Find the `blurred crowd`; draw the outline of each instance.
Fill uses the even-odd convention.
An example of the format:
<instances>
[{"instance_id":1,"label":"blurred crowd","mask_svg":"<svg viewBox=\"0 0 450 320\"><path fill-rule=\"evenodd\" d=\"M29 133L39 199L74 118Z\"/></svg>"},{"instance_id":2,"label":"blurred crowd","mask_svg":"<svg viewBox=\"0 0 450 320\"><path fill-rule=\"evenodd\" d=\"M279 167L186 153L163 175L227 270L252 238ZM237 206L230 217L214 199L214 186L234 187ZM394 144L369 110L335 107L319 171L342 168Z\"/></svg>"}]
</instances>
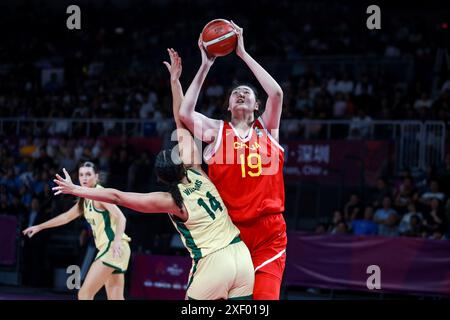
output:
<instances>
[{"instance_id":1,"label":"blurred crowd","mask_svg":"<svg viewBox=\"0 0 450 320\"><path fill-rule=\"evenodd\" d=\"M144 192L161 189L157 184L153 172L153 166L155 153L151 151L138 152L134 145L124 138L115 144L107 143L102 139L92 139L76 140L55 138L51 139L34 138L30 136L15 140L5 138L0 146L0 214L17 215L22 228L44 221L66 210L73 205L73 197L53 196L54 176L64 168L71 172L73 180L77 182L77 167L84 160L95 160L101 172L100 180L107 186L129 191ZM449 239L450 201L450 154L448 154L443 164L435 168L431 166L425 172L402 170L397 177L380 177L375 186L365 186L361 193L353 193L343 208L336 208L330 221L323 221L317 225L316 233L425 237L440 239Z\"/></svg>"},{"instance_id":2,"label":"blurred crowd","mask_svg":"<svg viewBox=\"0 0 450 320\"><path fill-rule=\"evenodd\" d=\"M369 235L419 237L434 239L450 239L450 197L450 154L447 154L444 165L436 169L431 167L422 176L413 176L409 170L402 171L397 179L378 178L375 189L365 191L364 198L361 194L355 193L351 194L345 206L335 210L329 220L316 226L316 233L351 234L362 236Z\"/></svg>"},{"instance_id":3,"label":"blurred crowd","mask_svg":"<svg viewBox=\"0 0 450 320\"><path fill-rule=\"evenodd\" d=\"M450 109L449 103L450 77L435 69L440 52L447 44L448 29L441 10L432 7L425 13L422 8L411 7L409 14L403 14L403 7L384 9L382 30L368 30L365 26L365 8L331 2L251 1L239 4L239 11L233 11L224 4L209 5L211 1L189 1L189 19L182 8L188 4L187 0L177 0L164 3L136 2L130 1L129 7L116 8L108 2L99 1L97 6L82 7L84 20L82 30L72 32L56 25L61 19L53 19L58 13L45 8L45 3L3 9L9 15L0 24L11 27L12 19L29 23L31 27L40 26L33 34L26 27L6 34L0 49L0 117L36 118L117 118L145 119L157 122L170 117L170 91L167 72L161 62L168 58L164 48L173 47L180 52L184 62L183 86L185 91L199 63L199 53L195 42L199 32L210 17L228 16L244 27L247 50L270 71L283 87L285 97L283 119L350 119L368 122L374 119L431 119L448 120ZM209 76L199 101L199 110L211 117L223 118L227 92L234 83L253 78L248 74L242 76L243 65L230 58L219 58L216 62L220 71ZM339 57L330 65L322 65L323 59L330 56ZM283 19L266 19L273 12L283 12ZM246 13L254 10L257 4L259 13L250 17ZM170 12L170 18L165 18L164 12ZM369 61L369 65L363 68L364 61ZM345 62L345 68L336 67Z\"/></svg>"},{"instance_id":4,"label":"blurred crowd","mask_svg":"<svg viewBox=\"0 0 450 320\"><path fill-rule=\"evenodd\" d=\"M34 138L30 136L12 141L5 138L0 146L0 214L9 214L16 215L19 219L21 227L28 227L65 211L73 204L73 197L54 197L52 190L56 173L61 173L62 168L66 168L72 175L74 181L78 180L77 170L80 162L92 159L96 161L101 173L101 181L109 186L125 190L135 190L146 191L151 190L154 184L153 171L153 154L147 151L137 153L134 147L124 139L115 146L105 146L105 142L100 139L73 140L69 139L46 139Z\"/></svg>"}]
</instances>

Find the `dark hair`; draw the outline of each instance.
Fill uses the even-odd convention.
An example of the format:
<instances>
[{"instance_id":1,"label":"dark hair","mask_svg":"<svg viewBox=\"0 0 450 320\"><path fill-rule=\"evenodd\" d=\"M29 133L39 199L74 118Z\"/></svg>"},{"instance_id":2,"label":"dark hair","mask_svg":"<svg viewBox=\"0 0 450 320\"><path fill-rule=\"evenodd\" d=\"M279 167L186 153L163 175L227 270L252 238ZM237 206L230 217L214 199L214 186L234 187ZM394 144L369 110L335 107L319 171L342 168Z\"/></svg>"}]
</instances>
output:
<instances>
[{"instance_id":1,"label":"dark hair","mask_svg":"<svg viewBox=\"0 0 450 320\"><path fill-rule=\"evenodd\" d=\"M172 196L177 206L182 210L183 204L183 200L181 194L179 190L178 185L184 176L186 176L186 170L177 152L172 152L174 149L166 149L159 152L155 160L155 173L159 181L168 186L169 188L169 192ZM172 153L177 156L178 156L178 159L172 159Z\"/></svg>"},{"instance_id":2,"label":"dark hair","mask_svg":"<svg viewBox=\"0 0 450 320\"><path fill-rule=\"evenodd\" d=\"M224 101L224 109L228 109L229 98L231 94L237 87L244 86L248 87L253 91L255 96L255 100L259 107L258 109L254 111L254 121L255 121L262 115L263 111L262 109L261 111L262 104L258 96L259 95L257 89L253 85L246 83L242 83L244 84L239 84L235 86L228 90L228 92L226 96L227 98L228 99ZM231 115L232 114L228 113L224 117L227 122L231 122Z\"/></svg>"},{"instance_id":3,"label":"dark hair","mask_svg":"<svg viewBox=\"0 0 450 320\"><path fill-rule=\"evenodd\" d=\"M89 161L84 161L86 162L83 162L79 165L78 170L83 167L92 168L94 172L94 173L98 173L97 167L96 166L93 162ZM80 215L83 215L84 213L84 203L85 199L83 198L79 198L77 202Z\"/></svg>"}]
</instances>

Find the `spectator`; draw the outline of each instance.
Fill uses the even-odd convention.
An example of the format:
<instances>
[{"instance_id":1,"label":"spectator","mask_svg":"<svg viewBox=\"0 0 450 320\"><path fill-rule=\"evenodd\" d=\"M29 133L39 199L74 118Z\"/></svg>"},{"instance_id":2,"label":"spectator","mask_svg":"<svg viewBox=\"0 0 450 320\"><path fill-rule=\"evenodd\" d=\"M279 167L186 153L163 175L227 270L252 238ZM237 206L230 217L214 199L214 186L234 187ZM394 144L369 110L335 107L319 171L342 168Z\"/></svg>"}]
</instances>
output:
<instances>
[{"instance_id":1,"label":"spectator","mask_svg":"<svg viewBox=\"0 0 450 320\"><path fill-rule=\"evenodd\" d=\"M432 199L437 199L441 202L445 202L445 194L439 190L439 185L437 180L434 179L429 181L429 190L423 193L420 198L420 202L425 205L428 205Z\"/></svg>"},{"instance_id":2,"label":"spectator","mask_svg":"<svg viewBox=\"0 0 450 320\"><path fill-rule=\"evenodd\" d=\"M414 187L412 178L410 177L404 177L403 182L399 187L396 193L395 198L395 206L398 211L402 214L406 212L408 204L409 204L418 200L418 195L417 191Z\"/></svg>"},{"instance_id":3,"label":"spectator","mask_svg":"<svg viewBox=\"0 0 450 320\"><path fill-rule=\"evenodd\" d=\"M26 141L24 145L20 148L20 154L23 156L31 156L36 150L36 146L33 141L33 137L32 136L28 136Z\"/></svg>"},{"instance_id":4,"label":"spectator","mask_svg":"<svg viewBox=\"0 0 450 320\"><path fill-rule=\"evenodd\" d=\"M311 109L313 105L311 100L308 96L307 90L301 90L297 98L295 106L295 110L297 111L297 115L303 115L305 111Z\"/></svg>"},{"instance_id":5,"label":"spectator","mask_svg":"<svg viewBox=\"0 0 450 320\"><path fill-rule=\"evenodd\" d=\"M353 92L354 87L354 83L353 82L350 78L348 74L349 73L344 73L342 79L337 82L335 90L338 92L344 93L344 94Z\"/></svg>"},{"instance_id":6,"label":"spectator","mask_svg":"<svg viewBox=\"0 0 450 320\"><path fill-rule=\"evenodd\" d=\"M38 170L47 170L51 167L54 167L55 165L53 158L48 155L47 152L45 145L39 148L40 152L39 155L34 164L35 164L35 168Z\"/></svg>"},{"instance_id":7,"label":"spectator","mask_svg":"<svg viewBox=\"0 0 450 320\"><path fill-rule=\"evenodd\" d=\"M352 139L357 139L368 138L369 136L372 124L372 118L366 114L365 110L363 109L359 109L358 111L358 115L352 118L352 120L349 127L349 138Z\"/></svg>"},{"instance_id":8,"label":"spectator","mask_svg":"<svg viewBox=\"0 0 450 320\"><path fill-rule=\"evenodd\" d=\"M62 149L62 153L60 156L59 162L61 167L66 169L68 172L72 172L75 168L77 163L74 154L73 148L69 147Z\"/></svg>"},{"instance_id":9,"label":"spectator","mask_svg":"<svg viewBox=\"0 0 450 320\"><path fill-rule=\"evenodd\" d=\"M335 97L335 101L333 107L333 117L338 118L342 118L346 114L347 108L347 104L344 98L344 96L341 92L337 92Z\"/></svg>"},{"instance_id":10,"label":"spectator","mask_svg":"<svg viewBox=\"0 0 450 320\"><path fill-rule=\"evenodd\" d=\"M150 101L148 96L146 97L145 97L143 102L140 108L139 114L141 119L143 119L152 118L155 110L154 104Z\"/></svg>"},{"instance_id":11,"label":"spectator","mask_svg":"<svg viewBox=\"0 0 450 320\"><path fill-rule=\"evenodd\" d=\"M447 223L445 214L443 209L442 209L440 200L436 198L430 199L429 207L429 211L425 213L424 220L424 227L428 234L432 234L436 231L440 231L444 234L447 228Z\"/></svg>"},{"instance_id":12,"label":"spectator","mask_svg":"<svg viewBox=\"0 0 450 320\"><path fill-rule=\"evenodd\" d=\"M389 187L385 178L378 178L376 184L376 188L377 189L372 192L372 206L376 208L382 205L383 199L386 197L390 197L392 193L390 188Z\"/></svg>"},{"instance_id":13,"label":"spectator","mask_svg":"<svg viewBox=\"0 0 450 320\"><path fill-rule=\"evenodd\" d=\"M368 95L372 95L373 93L373 85L370 83L368 78L367 75L364 75L361 80L361 81L356 84L355 90L354 92L355 96Z\"/></svg>"},{"instance_id":14,"label":"spectator","mask_svg":"<svg viewBox=\"0 0 450 320\"><path fill-rule=\"evenodd\" d=\"M391 198L388 196L384 196L382 203L382 208L378 209L375 214L374 220L379 226L378 230L378 234L382 236L394 236L398 235L398 227L397 229L398 216L397 212L391 207Z\"/></svg>"},{"instance_id":15,"label":"spectator","mask_svg":"<svg viewBox=\"0 0 450 320\"><path fill-rule=\"evenodd\" d=\"M348 226L344 221L340 221L340 223L339 221L334 229L333 228L332 234L339 235L344 235L349 234Z\"/></svg>"},{"instance_id":16,"label":"spectator","mask_svg":"<svg viewBox=\"0 0 450 320\"><path fill-rule=\"evenodd\" d=\"M371 206L366 206L364 213L364 218L362 219L358 219L352 220L351 224L353 233L355 235L377 235L378 233L378 226L373 220L373 207Z\"/></svg>"},{"instance_id":17,"label":"spectator","mask_svg":"<svg viewBox=\"0 0 450 320\"><path fill-rule=\"evenodd\" d=\"M422 223L423 217L422 213L416 211L416 207L414 203L410 203L408 206L408 213L404 214L400 222L399 227L399 231L400 235L411 236L420 236L420 226Z\"/></svg>"},{"instance_id":18,"label":"spectator","mask_svg":"<svg viewBox=\"0 0 450 320\"><path fill-rule=\"evenodd\" d=\"M420 171L416 179L416 186L420 194L424 193L430 190L430 181L438 179L437 178L437 171L434 165L428 165L425 171L426 172Z\"/></svg>"},{"instance_id":19,"label":"spectator","mask_svg":"<svg viewBox=\"0 0 450 320\"><path fill-rule=\"evenodd\" d=\"M432 101L429 97L427 93L422 93L421 97L415 101L414 106L415 109L422 109L420 108L430 109L432 105Z\"/></svg>"},{"instance_id":20,"label":"spectator","mask_svg":"<svg viewBox=\"0 0 450 320\"><path fill-rule=\"evenodd\" d=\"M9 207L9 213L14 215L18 217L20 221L20 219L26 215L27 209L25 205L20 201L20 197L18 195L14 195L12 199L12 202L10 206Z\"/></svg>"},{"instance_id":21,"label":"spectator","mask_svg":"<svg viewBox=\"0 0 450 320\"><path fill-rule=\"evenodd\" d=\"M354 220L357 219L361 219L363 216L363 206L361 202L358 194L354 193L350 195L350 199L346 204L344 207L344 217L346 221Z\"/></svg>"},{"instance_id":22,"label":"spectator","mask_svg":"<svg viewBox=\"0 0 450 320\"><path fill-rule=\"evenodd\" d=\"M319 235L322 235L326 234L327 227L326 226L324 223L320 223L316 226L315 231L315 233Z\"/></svg>"},{"instance_id":23,"label":"spectator","mask_svg":"<svg viewBox=\"0 0 450 320\"><path fill-rule=\"evenodd\" d=\"M438 171L438 175L440 178L440 183L441 189L444 194L449 195L450 193L450 153L447 153L445 157L444 164Z\"/></svg>"},{"instance_id":24,"label":"spectator","mask_svg":"<svg viewBox=\"0 0 450 320\"><path fill-rule=\"evenodd\" d=\"M330 225L329 229L329 233L333 234L338 233L341 231L342 231L342 226L339 226L339 225L342 221L345 225L345 217L343 213L339 210L335 210L333 214L332 222Z\"/></svg>"},{"instance_id":25,"label":"spectator","mask_svg":"<svg viewBox=\"0 0 450 320\"><path fill-rule=\"evenodd\" d=\"M31 185L30 187L26 186L22 186L19 192L21 203L23 203L27 208L28 210L31 206L32 200L32 196Z\"/></svg>"},{"instance_id":26,"label":"spectator","mask_svg":"<svg viewBox=\"0 0 450 320\"><path fill-rule=\"evenodd\" d=\"M423 220L417 215L412 215L410 219L410 226L409 231L408 231L403 235L410 237L422 237L423 233L423 229L422 224Z\"/></svg>"},{"instance_id":27,"label":"spectator","mask_svg":"<svg viewBox=\"0 0 450 320\"><path fill-rule=\"evenodd\" d=\"M438 229L434 231L433 232L429 237L429 239L438 240L448 240L448 237L444 234L442 230Z\"/></svg>"},{"instance_id":28,"label":"spectator","mask_svg":"<svg viewBox=\"0 0 450 320\"><path fill-rule=\"evenodd\" d=\"M7 190L14 191L19 190L19 189L22 185L20 178L15 176L13 168L10 168L6 169L6 174L1 177L0 180L0 184L1 184L5 185Z\"/></svg>"}]
</instances>

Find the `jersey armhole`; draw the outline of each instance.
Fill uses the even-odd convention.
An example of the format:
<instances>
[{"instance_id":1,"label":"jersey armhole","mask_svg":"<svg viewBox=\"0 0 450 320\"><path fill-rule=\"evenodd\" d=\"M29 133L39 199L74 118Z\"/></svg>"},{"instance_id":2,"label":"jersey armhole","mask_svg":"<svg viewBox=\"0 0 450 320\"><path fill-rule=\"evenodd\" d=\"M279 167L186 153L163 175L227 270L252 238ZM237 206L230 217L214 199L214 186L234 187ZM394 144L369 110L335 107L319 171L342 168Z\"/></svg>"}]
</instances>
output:
<instances>
[{"instance_id":1,"label":"jersey armhole","mask_svg":"<svg viewBox=\"0 0 450 320\"><path fill-rule=\"evenodd\" d=\"M270 140L283 152L284 152L284 149L276 139L274 138L273 137L267 129L262 118L263 117L258 117L257 121L260 123L263 129L266 133Z\"/></svg>"},{"instance_id":2,"label":"jersey armhole","mask_svg":"<svg viewBox=\"0 0 450 320\"><path fill-rule=\"evenodd\" d=\"M223 132L224 125L224 121L220 119L220 124L216 139L206 147L204 152L203 155L205 162L209 161L215 154L221 145Z\"/></svg>"},{"instance_id":3,"label":"jersey armhole","mask_svg":"<svg viewBox=\"0 0 450 320\"><path fill-rule=\"evenodd\" d=\"M100 208L95 206L95 202L99 202L98 201L94 201L93 199L92 204L92 206L93 210L99 213L109 213L109 212L106 208L100 209Z\"/></svg>"}]
</instances>

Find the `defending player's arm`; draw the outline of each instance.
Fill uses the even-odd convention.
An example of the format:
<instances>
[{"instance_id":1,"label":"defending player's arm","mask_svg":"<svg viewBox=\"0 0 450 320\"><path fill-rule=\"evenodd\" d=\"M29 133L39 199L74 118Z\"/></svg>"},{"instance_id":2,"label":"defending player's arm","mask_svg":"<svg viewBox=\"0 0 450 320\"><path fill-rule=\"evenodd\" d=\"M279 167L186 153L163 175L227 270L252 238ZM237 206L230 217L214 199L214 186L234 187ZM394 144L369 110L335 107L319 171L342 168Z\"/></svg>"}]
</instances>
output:
<instances>
[{"instance_id":1,"label":"defending player's arm","mask_svg":"<svg viewBox=\"0 0 450 320\"><path fill-rule=\"evenodd\" d=\"M195 109L200 91L207 74L215 59L214 57L209 57L204 49L201 36L198 41L198 45L200 49L202 58L202 63L194 79L189 87L181 104L180 111L180 116L181 120L192 133L196 137L204 142L211 143L216 137L220 124L219 120L209 118L200 113L195 111Z\"/></svg>"},{"instance_id":2,"label":"defending player's arm","mask_svg":"<svg viewBox=\"0 0 450 320\"><path fill-rule=\"evenodd\" d=\"M232 25L236 29L236 33L238 37L238 43L236 49L236 53L247 65L251 70L261 85L268 96L265 110L261 117L265 125L268 130L273 130L272 134L278 141L278 132L282 110L283 96L283 92L280 86L266 70L247 53L244 46L243 33L243 29L239 27L231 20Z\"/></svg>"},{"instance_id":3,"label":"defending player's arm","mask_svg":"<svg viewBox=\"0 0 450 320\"><path fill-rule=\"evenodd\" d=\"M181 104L183 100L183 92L181 84L179 80L182 70L182 65L181 58L176 51L171 48L168 51L170 58L170 64L164 60L164 62L170 74L172 98L172 108L177 130L177 137L180 156L184 164L188 166L200 167L201 159L198 149L192 136L188 129L181 122L179 113Z\"/></svg>"},{"instance_id":4,"label":"defending player's arm","mask_svg":"<svg viewBox=\"0 0 450 320\"><path fill-rule=\"evenodd\" d=\"M180 210L173 199L170 193L164 192L140 193L124 192L111 188L93 188L83 187L73 184L69 174L64 168L65 179L57 174L54 182L59 185L53 188L55 195L61 194L61 193L74 195L80 197L94 200L95 201L105 202L126 207L139 212L148 213L171 213L175 215L180 215Z\"/></svg>"},{"instance_id":5,"label":"defending player's arm","mask_svg":"<svg viewBox=\"0 0 450 320\"><path fill-rule=\"evenodd\" d=\"M56 227L67 224L80 216L80 213L78 208L78 204L75 204L72 208L65 212L41 224L27 228L27 229L23 230L23 234L31 238L34 235L42 230Z\"/></svg>"}]
</instances>

